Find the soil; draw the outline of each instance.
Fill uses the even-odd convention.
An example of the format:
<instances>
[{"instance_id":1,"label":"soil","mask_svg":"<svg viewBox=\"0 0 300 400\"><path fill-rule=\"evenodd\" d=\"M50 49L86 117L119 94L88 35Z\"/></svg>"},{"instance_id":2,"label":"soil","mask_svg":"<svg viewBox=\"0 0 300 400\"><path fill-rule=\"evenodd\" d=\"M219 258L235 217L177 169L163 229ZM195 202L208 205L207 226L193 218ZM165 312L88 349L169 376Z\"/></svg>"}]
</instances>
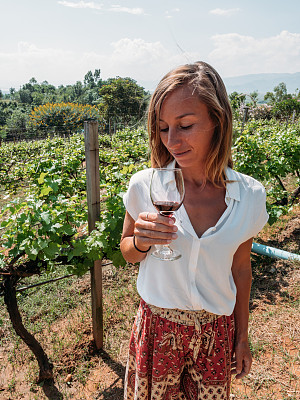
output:
<instances>
[{"instance_id":1,"label":"soil","mask_svg":"<svg viewBox=\"0 0 300 400\"><path fill-rule=\"evenodd\" d=\"M300 330L299 313L300 289L300 280L299 263L254 256L255 271L250 305L251 317L249 328L250 338L255 345L252 349L254 356L253 366L249 376L240 381L233 380L232 398L237 400L242 399L295 400L300 398L299 380L300 374L300 359L299 354ZM8 366L0 375L0 400L41 399L118 400L123 399L123 385L127 353L127 344L130 333L131 321L128 321L128 327L118 346L117 352L96 349L93 340L91 322L82 321L76 314L56 321L50 329L63 337L72 331L73 325L82 333L80 340L61 350L59 363L55 365L55 383L45 383L41 386L28 384L27 359L13 366L8 360L9 348L0 348L0 362ZM300 217L296 214L281 227L265 229L257 239L261 243L300 254ZM88 274L77 282L84 296L90 296L90 283ZM114 271L107 266L103 275L103 288L109 288L114 277ZM80 368L81 359L89 367L82 382L75 372ZM126 308L137 308L137 301L126 296ZM107 326L118 329L117 317L112 316ZM131 269L128 273L136 276L137 270ZM0 327L0 338L7 333ZM21 343L18 350L27 352ZM8 340L5 345L13 347Z\"/></svg>"}]
</instances>

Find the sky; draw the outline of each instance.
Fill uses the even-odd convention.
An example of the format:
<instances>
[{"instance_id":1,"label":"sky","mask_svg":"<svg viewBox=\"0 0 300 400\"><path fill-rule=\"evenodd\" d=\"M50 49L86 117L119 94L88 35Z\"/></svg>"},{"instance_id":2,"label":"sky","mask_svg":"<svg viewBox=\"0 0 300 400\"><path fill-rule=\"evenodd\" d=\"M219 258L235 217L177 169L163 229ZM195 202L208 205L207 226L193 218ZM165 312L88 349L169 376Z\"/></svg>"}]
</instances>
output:
<instances>
[{"instance_id":1,"label":"sky","mask_svg":"<svg viewBox=\"0 0 300 400\"><path fill-rule=\"evenodd\" d=\"M117 77L130 77L147 90L153 90L161 78L171 69L179 65L201 60L213 65L223 78L258 73L291 73L300 72L300 0L113 0L0 0L0 90L5 91L12 87L18 89L33 77L39 82L47 81L55 86L73 84L84 79L84 75L90 70L101 69L101 79Z\"/></svg>"}]
</instances>

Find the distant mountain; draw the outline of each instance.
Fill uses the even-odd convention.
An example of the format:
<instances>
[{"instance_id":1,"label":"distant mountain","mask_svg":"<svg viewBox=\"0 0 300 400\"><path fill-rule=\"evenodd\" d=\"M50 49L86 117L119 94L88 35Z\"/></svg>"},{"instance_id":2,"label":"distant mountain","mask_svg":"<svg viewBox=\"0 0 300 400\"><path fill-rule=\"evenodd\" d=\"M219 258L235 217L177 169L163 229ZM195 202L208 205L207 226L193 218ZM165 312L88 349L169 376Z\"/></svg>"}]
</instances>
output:
<instances>
[{"instance_id":1,"label":"distant mountain","mask_svg":"<svg viewBox=\"0 0 300 400\"><path fill-rule=\"evenodd\" d=\"M248 94L252 92L257 90L260 94L264 94L269 91L273 91L274 87L278 85L279 83L284 82L286 85L288 93L295 94L296 89L300 89L300 72L295 73L270 73L254 74L232 77L224 78L224 82L226 86L227 90L229 94L235 91L239 93L244 93Z\"/></svg>"}]
</instances>

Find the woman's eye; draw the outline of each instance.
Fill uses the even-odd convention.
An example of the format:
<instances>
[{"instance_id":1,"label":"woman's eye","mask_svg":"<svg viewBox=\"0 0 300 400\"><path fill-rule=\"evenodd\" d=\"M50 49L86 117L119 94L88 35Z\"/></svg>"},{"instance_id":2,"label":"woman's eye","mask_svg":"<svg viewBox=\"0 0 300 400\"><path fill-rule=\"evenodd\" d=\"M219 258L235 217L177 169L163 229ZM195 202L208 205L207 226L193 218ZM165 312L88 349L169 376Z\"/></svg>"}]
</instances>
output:
<instances>
[{"instance_id":1,"label":"woman's eye","mask_svg":"<svg viewBox=\"0 0 300 400\"><path fill-rule=\"evenodd\" d=\"M160 132L163 132L164 133L168 131L168 128L160 128Z\"/></svg>"},{"instance_id":2,"label":"woman's eye","mask_svg":"<svg viewBox=\"0 0 300 400\"><path fill-rule=\"evenodd\" d=\"M193 125L191 124L192 125L182 126L180 127L181 129L186 130L190 129Z\"/></svg>"}]
</instances>

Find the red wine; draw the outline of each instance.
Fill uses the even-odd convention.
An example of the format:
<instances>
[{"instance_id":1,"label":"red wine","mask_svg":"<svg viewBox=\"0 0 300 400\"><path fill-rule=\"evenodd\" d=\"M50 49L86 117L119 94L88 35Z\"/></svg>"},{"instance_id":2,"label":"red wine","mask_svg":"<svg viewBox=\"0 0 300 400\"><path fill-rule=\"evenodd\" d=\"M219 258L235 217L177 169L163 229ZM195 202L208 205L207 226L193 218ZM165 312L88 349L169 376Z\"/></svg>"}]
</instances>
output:
<instances>
[{"instance_id":1,"label":"red wine","mask_svg":"<svg viewBox=\"0 0 300 400\"><path fill-rule=\"evenodd\" d=\"M180 207L182 203L169 201L157 201L153 202L153 204L160 213L161 214L165 216L171 216L173 213L175 211Z\"/></svg>"}]
</instances>

